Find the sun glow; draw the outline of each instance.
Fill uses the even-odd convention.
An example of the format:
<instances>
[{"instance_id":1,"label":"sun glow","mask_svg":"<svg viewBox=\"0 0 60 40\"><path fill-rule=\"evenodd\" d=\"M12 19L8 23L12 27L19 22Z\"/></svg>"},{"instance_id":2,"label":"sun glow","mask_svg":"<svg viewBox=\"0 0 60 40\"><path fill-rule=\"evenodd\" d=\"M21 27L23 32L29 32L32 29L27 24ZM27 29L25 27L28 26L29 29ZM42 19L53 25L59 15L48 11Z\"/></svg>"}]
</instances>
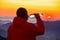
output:
<instances>
[{"instance_id":1,"label":"sun glow","mask_svg":"<svg viewBox=\"0 0 60 40\"><path fill-rule=\"evenodd\" d=\"M50 19L53 17L49 16L46 18Z\"/></svg>"},{"instance_id":2,"label":"sun glow","mask_svg":"<svg viewBox=\"0 0 60 40\"><path fill-rule=\"evenodd\" d=\"M48 15L51 14L52 15L53 14L55 15L51 18L56 17L57 19L57 16L59 19L60 15L60 0L0 0L0 14L1 12L0 16L5 16L3 15L7 16L6 15L10 16L8 15L12 16L10 15L15 16L15 14L16 10L20 7L23 7L27 9L29 14L34 13L43 13L43 17L46 18L47 18L47 13ZM56 15L58 14L58 16ZM49 16L48 18L50 18ZM5 13L7 14L4 14Z\"/></svg>"}]
</instances>

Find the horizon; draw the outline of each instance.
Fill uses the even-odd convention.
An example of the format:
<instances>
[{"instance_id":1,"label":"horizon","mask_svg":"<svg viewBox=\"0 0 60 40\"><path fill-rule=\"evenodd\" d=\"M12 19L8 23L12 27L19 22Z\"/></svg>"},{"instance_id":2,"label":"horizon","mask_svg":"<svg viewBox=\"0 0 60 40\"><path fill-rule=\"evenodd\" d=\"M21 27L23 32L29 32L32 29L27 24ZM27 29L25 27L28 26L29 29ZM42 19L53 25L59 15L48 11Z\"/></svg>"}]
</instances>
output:
<instances>
[{"instance_id":1,"label":"horizon","mask_svg":"<svg viewBox=\"0 0 60 40\"><path fill-rule=\"evenodd\" d=\"M5 20L9 19L7 20L13 20L15 16L0 16L0 20L3 20L1 19ZM41 21L60 21L60 19L44 19L41 17L39 17L43 20Z\"/></svg>"}]
</instances>

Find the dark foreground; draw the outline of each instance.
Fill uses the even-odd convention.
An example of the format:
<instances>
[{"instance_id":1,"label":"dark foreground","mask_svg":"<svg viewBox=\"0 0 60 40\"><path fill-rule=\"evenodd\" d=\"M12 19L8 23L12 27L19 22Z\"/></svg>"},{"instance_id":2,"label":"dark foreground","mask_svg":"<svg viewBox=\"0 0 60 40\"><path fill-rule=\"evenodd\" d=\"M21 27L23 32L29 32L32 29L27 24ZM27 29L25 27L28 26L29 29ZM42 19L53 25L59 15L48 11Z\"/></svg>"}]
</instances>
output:
<instances>
[{"instance_id":1,"label":"dark foreground","mask_svg":"<svg viewBox=\"0 0 60 40\"><path fill-rule=\"evenodd\" d=\"M0 36L0 40L5 40L7 39Z\"/></svg>"}]
</instances>

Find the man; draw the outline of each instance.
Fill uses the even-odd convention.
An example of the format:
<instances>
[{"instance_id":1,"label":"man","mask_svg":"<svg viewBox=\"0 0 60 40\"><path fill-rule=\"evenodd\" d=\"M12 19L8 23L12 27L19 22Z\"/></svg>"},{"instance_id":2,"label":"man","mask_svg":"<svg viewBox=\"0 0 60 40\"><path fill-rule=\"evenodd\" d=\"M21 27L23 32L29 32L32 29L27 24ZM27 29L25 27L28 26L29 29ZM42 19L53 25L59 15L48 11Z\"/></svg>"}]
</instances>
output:
<instances>
[{"instance_id":1,"label":"man","mask_svg":"<svg viewBox=\"0 0 60 40\"><path fill-rule=\"evenodd\" d=\"M43 35L44 33L44 26L42 21L39 16L40 15L34 14L37 20L37 27L35 27L35 25L27 22L28 15L27 14L27 10L24 8L19 8L17 11L16 15L17 13L17 15L14 19L12 24L10 26L8 30L8 35L7 40L36 40L36 36L39 35Z\"/></svg>"}]
</instances>

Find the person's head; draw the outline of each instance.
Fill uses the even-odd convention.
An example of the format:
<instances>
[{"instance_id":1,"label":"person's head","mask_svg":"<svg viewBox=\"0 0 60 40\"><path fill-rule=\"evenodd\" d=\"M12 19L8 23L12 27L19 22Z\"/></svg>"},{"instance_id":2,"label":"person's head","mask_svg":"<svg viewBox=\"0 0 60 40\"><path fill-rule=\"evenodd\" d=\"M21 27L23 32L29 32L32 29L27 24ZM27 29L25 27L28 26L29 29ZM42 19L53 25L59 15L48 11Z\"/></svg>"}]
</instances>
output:
<instances>
[{"instance_id":1,"label":"person's head","mask_svg":"<svg viewBox=\"0 0 60 40\"><path fill-rule=\"evenodd\" d=\"M18 17L25 18L28 16L27 11L26 9L21 7L22 8L18 8L17 13L16 13Z\"/></svg>"}]
</instances>

